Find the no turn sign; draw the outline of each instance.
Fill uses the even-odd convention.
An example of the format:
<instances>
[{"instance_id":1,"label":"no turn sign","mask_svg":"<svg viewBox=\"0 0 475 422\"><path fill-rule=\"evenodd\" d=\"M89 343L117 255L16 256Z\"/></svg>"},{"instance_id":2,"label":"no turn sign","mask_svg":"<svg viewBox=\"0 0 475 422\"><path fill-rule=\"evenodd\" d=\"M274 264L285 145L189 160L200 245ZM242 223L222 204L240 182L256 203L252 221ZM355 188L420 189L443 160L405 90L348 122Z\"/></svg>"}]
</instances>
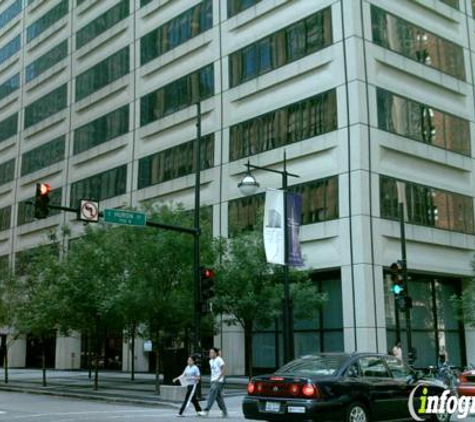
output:
<instances>
[{"instance_id":1,"label":"no turn sign","mask_svg":"<svg viewBox=\"0 0 475 422\"><path fill-rule=\"evenodd\" d=\"M98 222L99 218L99 203L94 201L88 200L80 200L79 220L90 222Z\"/></svg>"}]
</instances>

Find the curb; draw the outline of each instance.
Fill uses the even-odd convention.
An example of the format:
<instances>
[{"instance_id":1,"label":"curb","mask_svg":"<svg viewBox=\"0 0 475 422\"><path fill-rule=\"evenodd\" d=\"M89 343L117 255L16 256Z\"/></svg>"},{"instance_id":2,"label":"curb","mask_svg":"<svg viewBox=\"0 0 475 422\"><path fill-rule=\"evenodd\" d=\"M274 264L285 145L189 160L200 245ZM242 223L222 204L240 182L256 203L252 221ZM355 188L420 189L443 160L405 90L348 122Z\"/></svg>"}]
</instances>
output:
<instances>
[{"instance_id":1,"label":"curb","mask_svg":"<svg viewBox=\"0 0 475 422\"><path fill-rule=\"evenodd\" d=\"M80 400L91 400L112 403L130 404L137 405L154 407L158 406L167 407L175 409L180 407L180 404L178 404L166 401L156 400L143 400L120 396L103 396L95 394L90 394L66 392L61 392L49 390L43 390L31 388L8 386L0 386L0 391L12 392L30 394L44 395L68 398L72 398Z\"/></svg>"}]
</instances>

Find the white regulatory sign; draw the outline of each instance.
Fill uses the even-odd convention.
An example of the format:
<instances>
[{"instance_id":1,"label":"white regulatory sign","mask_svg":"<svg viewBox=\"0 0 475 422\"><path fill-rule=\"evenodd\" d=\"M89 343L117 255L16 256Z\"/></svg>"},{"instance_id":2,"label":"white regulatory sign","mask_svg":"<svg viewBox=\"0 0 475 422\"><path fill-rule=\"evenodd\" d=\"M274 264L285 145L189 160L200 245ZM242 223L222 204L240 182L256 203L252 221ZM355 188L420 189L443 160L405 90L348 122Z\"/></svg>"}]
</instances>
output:
<instances>
[{"instance_id":1,"label":"white regulatory sign","mask_svg":"<svg viewBox=\"0 0 475 422\"><path fill-rule=\"evenodd\" d=\"M86 200L81 200L80 204L79 219L83 221L92 222L98 222L99 218L99 203L94 201Z\"/></svg>"}]
</instances>

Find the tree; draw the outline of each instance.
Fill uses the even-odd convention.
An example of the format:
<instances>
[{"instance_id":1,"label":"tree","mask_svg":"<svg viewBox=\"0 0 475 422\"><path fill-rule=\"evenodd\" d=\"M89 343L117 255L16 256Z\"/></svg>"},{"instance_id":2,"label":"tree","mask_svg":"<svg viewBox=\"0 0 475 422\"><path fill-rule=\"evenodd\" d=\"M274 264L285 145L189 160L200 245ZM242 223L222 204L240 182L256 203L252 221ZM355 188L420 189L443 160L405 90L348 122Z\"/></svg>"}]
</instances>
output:
<instances>
[{"instance_id":1,"label":"tree","mask_svg":"<svg viewBox=\"0 0 475 422\"><path fill-rule=\"evenodd\" d=\"M456 295L451 296L451 300L452 304L456 311L458 318L467 326L473 328L475 327L475 303L473 298L475 297L475 277L467 283L460 296ZM472 270L475 275L475 257L472 261Z\"/></svg>"},{"instance_id":2,"label":"tree","mask_svg":"<svg viewBox=\"0 0 475 422\"><path fill-rule=\"evenodd\" d=\"M282 267L268 264L265 255L262 234L256 231L244 232L232 239L221 239L216 243L218 252L221 257L216 285L216 295L213 305L216 310L231 317L228 322L232 324L238 323L244 328L246 373L252 377L253 359L253 345L252 336L256 327L269 327L275 319L281 315L282 309L283 285L282 286L283 272ZM296 310L295 317L304 319L321 306L326 299L324 295L320 294L310 279L308 271L290 271L292 297L305 306L299 306Z\"/></svg>"}]
</instances>

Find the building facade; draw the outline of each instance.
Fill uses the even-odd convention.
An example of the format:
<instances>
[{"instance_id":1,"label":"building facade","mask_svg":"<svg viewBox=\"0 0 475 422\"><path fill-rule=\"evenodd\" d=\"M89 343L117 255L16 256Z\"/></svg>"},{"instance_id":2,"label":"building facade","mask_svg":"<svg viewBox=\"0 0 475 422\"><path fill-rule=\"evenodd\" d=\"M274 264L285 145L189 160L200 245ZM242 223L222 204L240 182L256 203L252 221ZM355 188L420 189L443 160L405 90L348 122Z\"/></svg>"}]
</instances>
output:
<instances>
[{"instance_id":1,"label":"building facade","mask_svg":"<svg viewBox=\"0 0 475 422\"><path fill-rule=\"evenodd\" d=\"M397 185L404 187L410 293L413 299L413 342L418 351L418 365L434 364L440 347L445 346L454 365L475 359L475 334L459 323L449 300L472 278L471 262L475 245L474 211L475 57L475 12L469 0L65 0L5 0L0 6L0 258L19 272L32 251L65 223L72 226L74 238L83 228L70 213L53 213L48 219L35 221L29 204L37 182L50 182L54 203L75 207L81 198L93 198L109 208L173 201L193 208L193 143L196 133L196 102L202 102L202 155L201 204L211 208L214 235L230 236L254 227L264 195L242 198L237 187L249 159L253 165L281 167L285 148L289 171L299 174L289 188L303 195L302 247L306 265L314 270L314 279L320 290L329 294L329 302L308 321L295 321L296 355L326 351L387 351L395 340L395 308L387 272L391 263L401 258ZM281 328L277 321L274 327L261 327L255 334L255 367L272 368L281 363ZM221 333L215 340L222 346L232 373L244 373L243 332L221 322ZM56 368L72 368L80 366L81 338L57 338L53 346ZM124 370L136 358L139 370L147 367L147 357L140 342L132 355L126 343L120 353ZM11 366L25 366L32 345L23 338L14 342ZM255 173L263 187L280 188L280 178L266 172Z\"/></svg>"}]
</instances>

